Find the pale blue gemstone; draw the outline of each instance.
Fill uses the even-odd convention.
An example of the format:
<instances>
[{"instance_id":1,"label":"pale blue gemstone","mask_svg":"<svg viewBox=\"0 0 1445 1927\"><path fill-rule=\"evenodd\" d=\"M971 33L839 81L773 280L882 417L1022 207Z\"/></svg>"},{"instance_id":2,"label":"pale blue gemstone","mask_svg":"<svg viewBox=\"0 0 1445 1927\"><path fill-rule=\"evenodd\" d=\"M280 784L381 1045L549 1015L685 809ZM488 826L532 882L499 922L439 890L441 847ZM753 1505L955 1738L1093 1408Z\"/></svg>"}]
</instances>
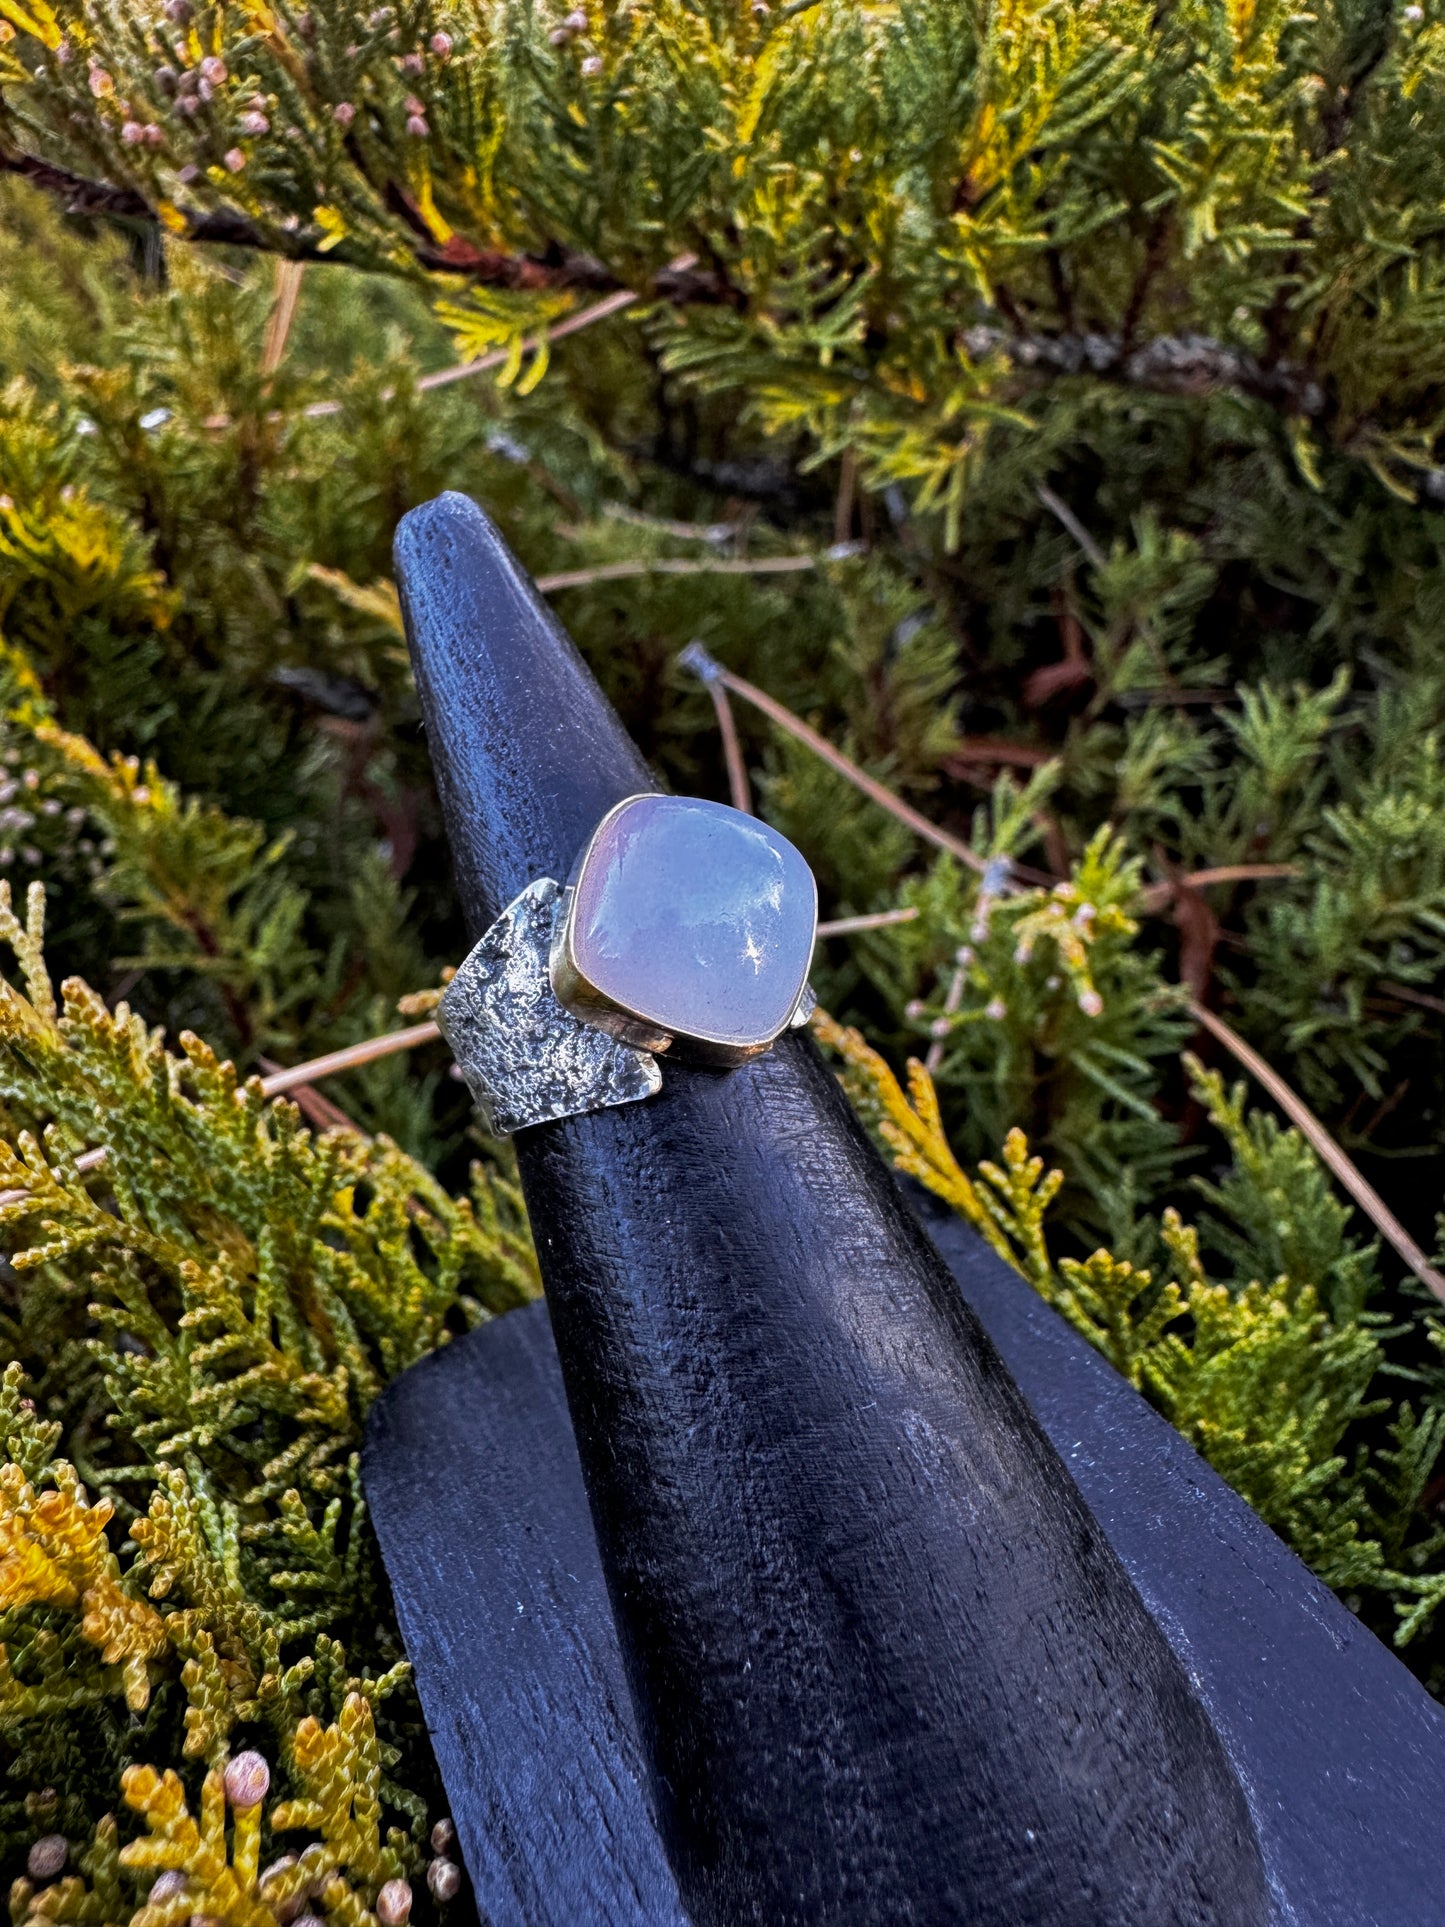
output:
<instances>
[{"instance_id":1,"label":"pale blue gemstone","mask_svg":"<svg viewBox=\"0 0 1445 1927\"><path fill-rule=\"evenodd\" d=\"M723 805L698 799L651 795L635 798L604 822L588 853L576 886L571 949L580 974L612 1002L673 1034L742 1048L768 1042L784 1028L804 987L814 940L817 889L809 866L791 843L759 820Z\"/></svg>"}]
</instances>

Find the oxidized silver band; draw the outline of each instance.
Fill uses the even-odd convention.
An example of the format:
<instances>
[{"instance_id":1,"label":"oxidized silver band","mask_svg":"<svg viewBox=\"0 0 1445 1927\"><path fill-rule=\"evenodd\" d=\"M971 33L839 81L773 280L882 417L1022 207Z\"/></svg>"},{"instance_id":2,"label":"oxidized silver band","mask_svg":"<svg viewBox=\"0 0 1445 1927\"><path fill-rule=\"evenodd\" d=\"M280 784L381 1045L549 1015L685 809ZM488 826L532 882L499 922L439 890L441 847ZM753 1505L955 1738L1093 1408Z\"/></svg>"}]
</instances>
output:
<instances>
[{"instance_id":1,"label":"oxidized silver band","mask_svg":"<svg viewBox=\"0 0 1445 1927\"><path fill-rule=\"evenodd\" d=\"M549 979L549 959L562 888L554 879L542 878L529 885L490 927L459 968L438 1006L437 1019L487 1128L495 1136L507 1136L526 1126L647 1098L661 1089L662 1077L656 1058L577 1018L558 1001Z\"/></svg>"},{"instance_id":2,"label":"oxidized silver band","mask_svg":"<svg viewBox=\"0 0 1445 1927\"><path fill-rule=\"evenodd\" d=\"M606 814L584 846L565 889L551 878L536 879L509 905L463 962L441 1000L437 1019L490 1132L504 1136L533 1124L642 1100L662 1088L656 1053L669 1050L715 1065L736 1065L771 1048L779 1033L810 1016L814 1003L806 979L816 925L816 887L799 852L770 827L717 803L649 794L628 798Z\"/></svg>"}]
</instances>

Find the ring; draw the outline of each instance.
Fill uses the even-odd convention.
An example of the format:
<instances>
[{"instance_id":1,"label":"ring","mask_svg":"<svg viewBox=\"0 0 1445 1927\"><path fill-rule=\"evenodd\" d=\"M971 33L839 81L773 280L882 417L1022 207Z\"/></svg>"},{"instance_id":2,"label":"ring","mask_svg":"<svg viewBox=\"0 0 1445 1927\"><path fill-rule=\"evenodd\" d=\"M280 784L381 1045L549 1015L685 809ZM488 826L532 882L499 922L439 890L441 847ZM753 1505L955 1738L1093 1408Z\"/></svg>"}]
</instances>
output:
<instances>
[{"instance_id":1,"label":"ring","mask_svg":"<svg viewBox=\"0 0 1445 1927\"><path fill-rule=\"evenodd\" d=\"M552 878L537 878L509 904L461 965L440 1002L437 1019L489 1130L504 1136L529 1125L645 1099L661 1089L660 1053L721 1067L735 1067L769 1050L786 1028L806 1021L815 1003L806 981L817 929L817 891L810 867L792 844L759 819L709 800L644 793L626 798L603 816L579 853L565 887Z\"/></svg>"}]
</instances>

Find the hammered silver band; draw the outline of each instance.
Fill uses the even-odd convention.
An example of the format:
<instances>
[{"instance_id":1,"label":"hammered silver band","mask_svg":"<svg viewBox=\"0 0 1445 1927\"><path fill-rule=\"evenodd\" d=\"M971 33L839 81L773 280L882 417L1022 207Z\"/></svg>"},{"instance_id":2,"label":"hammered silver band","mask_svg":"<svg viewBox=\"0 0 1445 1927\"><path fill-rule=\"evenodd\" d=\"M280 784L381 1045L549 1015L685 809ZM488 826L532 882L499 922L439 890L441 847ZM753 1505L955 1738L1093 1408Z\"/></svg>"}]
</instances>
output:
<instances>
[{"instance_id":1,"label":"hammered silver band","mask_svg":"<svg viewBox=\"0 0 1445 1927\"><path fill-rule=\"evenodd\" d=\"M467 957L441 999L437 1019L490 1132L506 1136L527 1126L643 1100L662 1088L657 1053L672 1051L694 1062L732 1069L768 1051L785 1029L807 1019L814 1002L806 980L816 932L817 889L806 860L777 830L749 815L708 800L641 791L608 809L584 844L565 886L548 877L536 879L508 905Z\"/></svg>"},{"instance_id":2,"label":"hammered silver band","mask_svg":"<svg viewBox=\"0 0 1445 1927\"><path fill-rule=\"evenodd\" d=\"M541 877L522 891L487 931L456 972L440 1002L436 1017L489 1133L505 1137L524 1127L644 1099L660 1090L663 1076L655 1057L576 1017L557 1000L549 976L549 959L563 890L556 880Z\"/></svg>"}]
</instances>

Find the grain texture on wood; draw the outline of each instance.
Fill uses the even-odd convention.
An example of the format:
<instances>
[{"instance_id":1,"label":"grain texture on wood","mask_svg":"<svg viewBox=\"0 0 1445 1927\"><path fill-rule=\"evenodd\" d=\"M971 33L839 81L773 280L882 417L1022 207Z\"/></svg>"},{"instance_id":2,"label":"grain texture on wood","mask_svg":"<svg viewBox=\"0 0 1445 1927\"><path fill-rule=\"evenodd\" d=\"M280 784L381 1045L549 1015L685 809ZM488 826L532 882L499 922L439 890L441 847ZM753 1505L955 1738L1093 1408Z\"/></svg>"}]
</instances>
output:
<instances>
[{"instance_id":1,"label":"grain texture on wood","mask_svg":"<svg viewBox=\"0 0 1445 1927\"><path fill-rule=\"evenodd\" d=\"M644 1104L524 1130L516 1148L650 1796L685 1909L698 1927L871 1927L899 1921L1042 1927L1251 1927L1268 1919L1266 1885L1243 1793L1189 1681L1025 1402L807 1040L790 1036L769 1056L728 1074L664 1063L664 1090ZM604 809L647 783L635 752L571 646L475 505L451 495L409 515L397 535L397 574L463 901L475 935L533 875L561 875Z\"/></svg>"},{"instance_id":2,"label":"grain texture on wood","mask_svg":"<svg viewBox=\"0 0 1445 1927\"><path fill-rule=\"evenodd\" d=\"M677 1927L678 1903L642 1784L639 1749L547 1312L538 1304L482 1328L405 1373L376 1405L369 1430L364 1475L402 1626L479 1899L495 1927ZM1246 1791L1272 1896L1271 1927L1437 1927L1445 1884L1445 1713L1173 1430L968 1227L914 1193L932 1236L1195 1686Z\"/></svg>"}]
</instances>

